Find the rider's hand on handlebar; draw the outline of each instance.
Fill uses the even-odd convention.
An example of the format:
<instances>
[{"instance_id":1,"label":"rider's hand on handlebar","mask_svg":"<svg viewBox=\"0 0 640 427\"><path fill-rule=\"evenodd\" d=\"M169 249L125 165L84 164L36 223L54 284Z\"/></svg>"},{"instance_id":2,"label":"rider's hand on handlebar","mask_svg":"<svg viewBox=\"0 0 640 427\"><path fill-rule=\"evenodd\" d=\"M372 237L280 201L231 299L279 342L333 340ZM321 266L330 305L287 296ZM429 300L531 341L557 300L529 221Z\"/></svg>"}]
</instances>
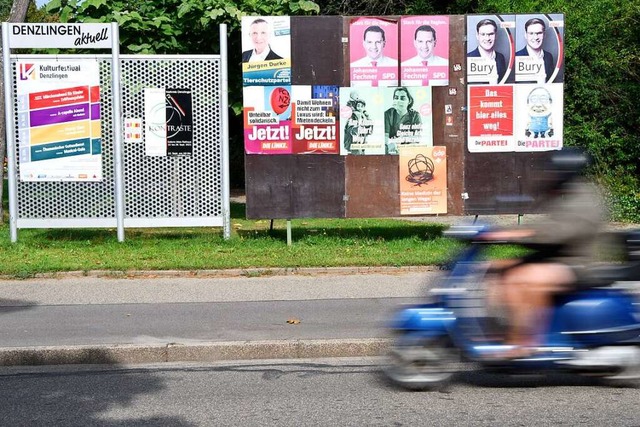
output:
<instances>
[{"instance_id":1,"label":"rider's hand on handlebar","mask_svg":"<svg viewBox=\"0 0 640 427\"><path fill-rule=\"evenodd\" d=\"M501 241L513 241L533 236L535 234L534 230L528 229L516 229L512 230L506 230L490 231L482 234L477 237L478 240Z\"/></svg>"}]
</instances>

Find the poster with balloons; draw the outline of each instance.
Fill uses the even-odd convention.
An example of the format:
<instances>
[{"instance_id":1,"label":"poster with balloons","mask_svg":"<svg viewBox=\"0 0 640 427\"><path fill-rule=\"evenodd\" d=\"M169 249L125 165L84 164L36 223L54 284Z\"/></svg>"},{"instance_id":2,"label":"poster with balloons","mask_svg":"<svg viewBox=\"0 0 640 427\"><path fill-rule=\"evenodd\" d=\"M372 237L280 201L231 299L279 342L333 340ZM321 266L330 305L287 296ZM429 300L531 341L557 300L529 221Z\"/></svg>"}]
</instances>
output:
<instances>
[{"instance_id":1,"label":"poster with balloons","mask_svg":"<svg viewBox=\"0 0 640 427\"><path fill-rule=\"evenodd\" d=\"M275 86L271 87L259 86L243 87L244 107L244 132L245 150L247 154L292 154L292 147L290 135L291 113L291 86Z\"/></svg>"}]
</instances>

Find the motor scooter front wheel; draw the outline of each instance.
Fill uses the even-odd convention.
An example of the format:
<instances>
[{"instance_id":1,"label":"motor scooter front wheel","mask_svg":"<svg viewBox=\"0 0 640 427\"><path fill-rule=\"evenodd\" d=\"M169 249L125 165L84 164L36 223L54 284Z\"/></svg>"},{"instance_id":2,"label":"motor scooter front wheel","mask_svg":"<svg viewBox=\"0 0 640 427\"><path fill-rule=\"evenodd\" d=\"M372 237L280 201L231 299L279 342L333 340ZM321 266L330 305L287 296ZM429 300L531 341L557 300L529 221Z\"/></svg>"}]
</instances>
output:
<instances>
[{"instance_id":1,"label":"motor scooter front wheel","mask_svg":"<svg viewBox=\"0 0 640 427\"><path fill-rule=\"evenodd\" d=\"M460 357L459 353L453 346L448 337L427 337L409 334L397 338L389 351L382 370L387 379L393 384L409 390L430 390L442 388L459 369Z\"/></svg>"}]
</instances>

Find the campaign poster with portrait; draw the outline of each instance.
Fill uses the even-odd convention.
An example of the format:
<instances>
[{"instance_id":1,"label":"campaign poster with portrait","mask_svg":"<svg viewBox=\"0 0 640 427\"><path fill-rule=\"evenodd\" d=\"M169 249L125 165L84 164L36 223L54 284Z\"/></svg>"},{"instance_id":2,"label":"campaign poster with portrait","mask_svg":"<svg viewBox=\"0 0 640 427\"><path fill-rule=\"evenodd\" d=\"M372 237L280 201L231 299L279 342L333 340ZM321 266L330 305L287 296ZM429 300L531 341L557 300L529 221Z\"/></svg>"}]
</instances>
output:
<instances>
[{"instance_id":1,"label":"campaign poster with portrait","mask_svg":"<svg viewBox=\"0 0 640 427\"><path fill-rule=\"evenodd\" d=\"M382 89L384 94L384 108L385 142L387 154L398 154L399 147L407 145L433 146L432 91L431 87L390 87Z\"/></svg>"},{"instance_id":2,"label":"campaign poster with portrait","mask_svg":"<svg viewBox=\"0 0 640 427\"><path fill-rule=\"evenodd\" d=\"M401 86L447 86L449 82L449 16L408 16L402 18L400 22L401 44Z\"/></svg>"},{"instance_id":3,"label":"campaign poster with portrait","mask_svg":"<svg viewBox=\"0 0 640 427\"><path fill-rule=\"evenodd\" d=\"M514 130L514 116L513 93L514 85L468 85L468 148L470 152L506 152L515 150L513 128Z\"/></svg>"},{"instance_id":4,"label":"campaign poster with portrait","mask_svg":"<svg viewBox=\"0 0 640 427\"><path fill-rule=\"evenodd\" d=\"M363 86L397 86L399 81L398 40L398 22L393 20L371 17L352 18L349 29L350 65L350 87Z\"/></svg>"},{"instance_id":5,"label":"campaign poster with portrait","mask_svg":"<svg viewBox=\"0 0 640 427\"><path fill-rule=\"evenodd\" d=\"M64 60L51 61L21 60L16 63L16 92L18 141L19 147L20 177L22 181L102 181L101 110L99 65L97 59L68 61Z\"/></svg>"},{"instance_id":6,"label":"campaign poster with portrait","mask_svg":"<svg viewBox=\"0 0 640 427\"><path fill-rule=\"evenodd\" d=\"M515 85L514 100L516 117L514 131L516 143L515 150L521 152L529 152L559 150L563 147L563 84L557 84L531 85Z\"/></svg>"},{"instance_id":7,"label":"campaign poster with portrait","mask_svg":"<svg viewBox=\"0 0 640 427\"><path fill-rule=\"evenodd\" d=\"M267 87L261 86L243 87L244 107L244 134L245 150L247 154L292 154L292 147L290 135L291 113L291 86L283 86Z\"/></svg>"},{"instance_id":8,"label":"campaign poster with portrait","mask_svg":"<svg viewBox=\"0 0 640 427\"><path fill-rule=\"evenodd\" d=\"M339 87L334 85L296 85L291 87L292 109L291 134L292 138L292 149L294 154L340 154L338 127L339 95Z\"/></svg>"},{"instance_id":9,"label":"campaign poster with portrait","mask_svg":"<svg viewBox=\"0 0 640 427\"><path fill-rule=\"evenodd\" d=\"M385 154L383 104L383 94L378 88L350 88L340 87L340 155L378 155Z\"/></svg>"},{"instance_id":10,"label":"campaign poster with portrait","mask_svg":"<svg viewBox=\"0 0 640 427\"><path fill-rule=\"evenodd\" d=\"M290 18L286 16L244 16L241 20L242 42L242 58L243 86L264 86L287 85L291 84L291 39Z\"/></svg>"},{"instance_id":11,"label":"campaign poster with portrait","mask_svg":"<svg viewBox=\"0 0 640 427\"><path fill-rule=\"evenodd\" d=\"M446 147L442 146L425 147L417 146L401 146L399 153L400 210L402 215L447 214L447 180Z\"/></svg>"},{"instance_id":12,"label":"campaign poster with portrait","mask_svg":"<svg viewBox=\"0 0 640 427\"><path fill-rule=\"evenodd\" d=\"M552 83L561 83L564 79L564 14L525 14L516 16L515 59L515 83L533 83L537 84Z\"/></svg>"},{"instance_id":13,"label":"campaign poster with portrait","mask_svg":"<svg viewBox=\"0 0 640 427\"><path fill-rule=\"evenodd\" d=\"M467 83L472 84L505 84L513 81L512 74L515 55L515 49L514 45L516 24L514 15L468 15L466 23L467 53Z\"/></svg>"}]
</instances>

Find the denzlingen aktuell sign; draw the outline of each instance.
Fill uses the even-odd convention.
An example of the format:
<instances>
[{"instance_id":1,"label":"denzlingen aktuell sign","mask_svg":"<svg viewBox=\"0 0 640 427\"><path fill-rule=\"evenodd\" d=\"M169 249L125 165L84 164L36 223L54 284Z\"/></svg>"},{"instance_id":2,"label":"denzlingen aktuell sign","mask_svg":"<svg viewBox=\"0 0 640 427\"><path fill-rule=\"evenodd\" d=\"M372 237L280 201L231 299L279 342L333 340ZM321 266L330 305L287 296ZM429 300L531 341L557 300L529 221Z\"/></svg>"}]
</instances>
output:
<instances>
[{"instance_id":1,"label":"denzlingen aktuell sign","mask_svg":"<svg viewBox=\"0 0 640 427\"><path fill-rule=\"evenodd\" d=\"M12 48L84 48L97 49L101 48L110 49L113 35L111 32L111 24L105 23L61 24L33 23L10 23L9 40L9 46Z\"/></svg>"}]
</instances>

